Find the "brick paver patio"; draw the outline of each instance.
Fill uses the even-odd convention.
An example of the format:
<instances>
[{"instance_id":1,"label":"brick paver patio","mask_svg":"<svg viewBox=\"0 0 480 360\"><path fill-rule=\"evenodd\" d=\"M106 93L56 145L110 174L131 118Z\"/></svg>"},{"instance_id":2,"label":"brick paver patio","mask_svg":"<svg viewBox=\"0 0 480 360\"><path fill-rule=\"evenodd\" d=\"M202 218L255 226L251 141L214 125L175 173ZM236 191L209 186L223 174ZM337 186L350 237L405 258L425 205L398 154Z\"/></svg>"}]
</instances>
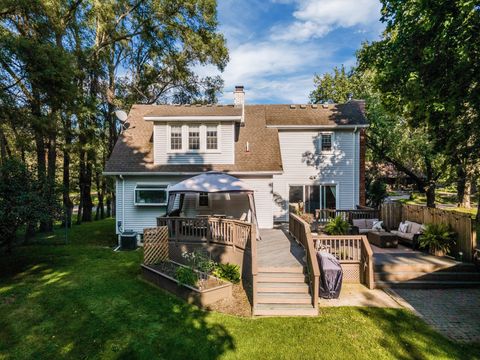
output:
<instances>
[{"instance_id":1,"label":"brick paver patio","mask_svg":"<svg viewBox=\"0 0 480 360\"><path fill-rule=\"evenodd\" d=\"M395 292L411 305L424 320L443 334L455 340L469 342L480 342L480 289L477 288L473 289L395 289Z\"/></svg>"}]
</instances>

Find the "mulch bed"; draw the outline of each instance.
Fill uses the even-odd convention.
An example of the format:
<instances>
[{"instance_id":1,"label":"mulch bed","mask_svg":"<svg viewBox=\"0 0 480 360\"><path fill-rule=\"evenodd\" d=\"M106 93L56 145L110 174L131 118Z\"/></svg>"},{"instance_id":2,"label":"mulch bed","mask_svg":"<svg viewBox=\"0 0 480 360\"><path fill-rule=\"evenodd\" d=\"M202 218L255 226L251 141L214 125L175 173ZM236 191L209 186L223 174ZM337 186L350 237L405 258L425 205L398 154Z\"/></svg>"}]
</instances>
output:
<instances>
[{"instance_id":1,"label":"mulch bed","mask_svg":"<svg viewBox=\"0 0 480 360\"><path fill-rule=\"evenodd\" d=\"M219 312L231 315L239 316L244 317L248 317L252 316L251 309L251 304L249 300L249 296L251 299L251 285L248 281L244 280L243 283L233 285L232 294L232 298L228 299L221 300L212 304L208 306L207 310Z\"/></svg>"}]
</instances>

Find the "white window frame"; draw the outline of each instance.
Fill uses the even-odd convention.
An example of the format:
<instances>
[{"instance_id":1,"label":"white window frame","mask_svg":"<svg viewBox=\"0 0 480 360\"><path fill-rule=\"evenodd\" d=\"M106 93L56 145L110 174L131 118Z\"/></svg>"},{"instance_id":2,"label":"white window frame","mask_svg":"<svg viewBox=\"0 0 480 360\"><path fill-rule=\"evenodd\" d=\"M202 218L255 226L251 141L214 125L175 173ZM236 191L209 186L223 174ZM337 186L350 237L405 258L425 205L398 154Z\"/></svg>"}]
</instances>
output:
<instances>
[{"instance_id":1,"label":"white window frame","mask_svg":"<svg viewBox=\"0 0 480 360\"><path fill-rule=\"evenodd\" d=\"M318 147L318 152L322 154L332 154L334 150L335 146L335 133L331 131L325 132L327 131L321 131L323 132L319 132L318 136L319 138ZM322 145L323 139L323 135L330 135L331 137L331 146L330 150L323 150L323 143Z\"/></svg>"},{"instance_id":2,"label":"white window frame","mask_svg":"<svg viewBox=\"0 0 480 360\"><path fill-rule=\"evenodd\" d=\"M186 155L190 154L213 153L221 153L221 146L222 142L221 133L221 123L212 123L190 124L182 124L168 123L167 126L167 142L166 140L167 146L166 153L181 153ZM200 135L200 150L189 150L189 126L194 126L199 127ZM181 126L182 130L182 149L171 149L171 129L175 126ZM217 149L206 149L206 134L208 126L217 126Z\"/></svg>"},{"instance_id":3,"label":"white window frame","mask_svg":"<svg viewBox=\"0 0 480 360\"><path fill-rule=\"evenodd\" d=\"M340 184L337 182L331 182L309 183L299 183L295 182L293 183L287 183L286 188L286 194L288 194L288 202L290 201L289 197L290 191L290 187L293 186L301 186L303 189L303 203L305 203L306 187L307 186L319 186L320 188L320 195L319 202L321 207L322 205L321 201L322 187L329 186L335 186L336 188L336 209L339 209L340 201L339 196L339 192Z\"/></svg>"},{"instance_id":4,"label":"white window frame","mask_svg":"<svg viewBox=\"0 0 480 360\"><path fill-rule=\"evenodd\" d=\"M169 194L168 192L168 188L169 184L165 183L138 183L135 185L133 197L134 195L134 205L137 206L150 206L163 207L167 206ZM164 187L165 194L166 194L164 203L138 203L137 200L137 190L143 190L150 191L159 190L159 187Z\"/></svg>"}]
</instances>

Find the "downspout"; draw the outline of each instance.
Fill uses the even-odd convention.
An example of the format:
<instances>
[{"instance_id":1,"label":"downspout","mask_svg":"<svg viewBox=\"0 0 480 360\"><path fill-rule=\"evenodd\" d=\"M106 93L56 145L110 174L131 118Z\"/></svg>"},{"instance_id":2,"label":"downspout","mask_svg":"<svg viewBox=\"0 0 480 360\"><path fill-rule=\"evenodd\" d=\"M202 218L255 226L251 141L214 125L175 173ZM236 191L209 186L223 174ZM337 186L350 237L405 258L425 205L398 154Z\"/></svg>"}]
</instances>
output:
<instances>
[{"instance_id":1,"label":"downspout","mask_svg":"<svg viewBox=\"0 0 480 360\"><path fill-rule=\"evenodd\" d=\"M114 251L118 251L121 247L120 238L121 238L121 234L125 228L125 200L124 202L125 196L125 181L123 175L119 175L119 177L122 181L122 222L121 229L118 229L120 233L118 236L118 244Z\"/></svg>"},{"instance_id":2,"label":"downspout","mask_svg":"<svg viewBox=\"0 0 480 360\"><path fill-rule=\"evenodd\" d=\"M357 169L356 165L357 153L357 134L358 128L356 125L353 132L354 135L353 138L354 147L353 145L354 152L353 161L353 185L354 203L354 208L356 205L355 203L359 203L359 194L357 194Z\"/></svg>"}]
</instances>

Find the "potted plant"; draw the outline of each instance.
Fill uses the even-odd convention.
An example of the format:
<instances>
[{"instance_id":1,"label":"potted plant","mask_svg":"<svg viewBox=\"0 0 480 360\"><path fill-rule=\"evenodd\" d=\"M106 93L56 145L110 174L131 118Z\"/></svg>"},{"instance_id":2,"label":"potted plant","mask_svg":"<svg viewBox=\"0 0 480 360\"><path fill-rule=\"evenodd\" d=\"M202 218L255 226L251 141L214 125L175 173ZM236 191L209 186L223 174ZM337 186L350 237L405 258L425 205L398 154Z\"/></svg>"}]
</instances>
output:
<instances>
[{"instance_id":1,"label":"potted plant","mask_svg":"<svg viewBox=\"0 0 480 360\"><path fill-rule=\"evenodd\" d=\"M350 228L350 224L340 216L337 216L326 224L323 230L326 234L331 235L347 235L349 232Z\"/></svg>"},{"instance_id":2,"label":"potted plant","mask_svg":"<svg viewBox=\"0 0 480 360\"><path fill-rule=\"evenodd\" d=\"M455 244L455 234L448 225L440 223L441 224L435 224L427 224L424 231L419 237L419 247L421 248L428 249L430 253L436 256L445 256L451 250L451 246Z\"/></svg>"}]
</instances>

